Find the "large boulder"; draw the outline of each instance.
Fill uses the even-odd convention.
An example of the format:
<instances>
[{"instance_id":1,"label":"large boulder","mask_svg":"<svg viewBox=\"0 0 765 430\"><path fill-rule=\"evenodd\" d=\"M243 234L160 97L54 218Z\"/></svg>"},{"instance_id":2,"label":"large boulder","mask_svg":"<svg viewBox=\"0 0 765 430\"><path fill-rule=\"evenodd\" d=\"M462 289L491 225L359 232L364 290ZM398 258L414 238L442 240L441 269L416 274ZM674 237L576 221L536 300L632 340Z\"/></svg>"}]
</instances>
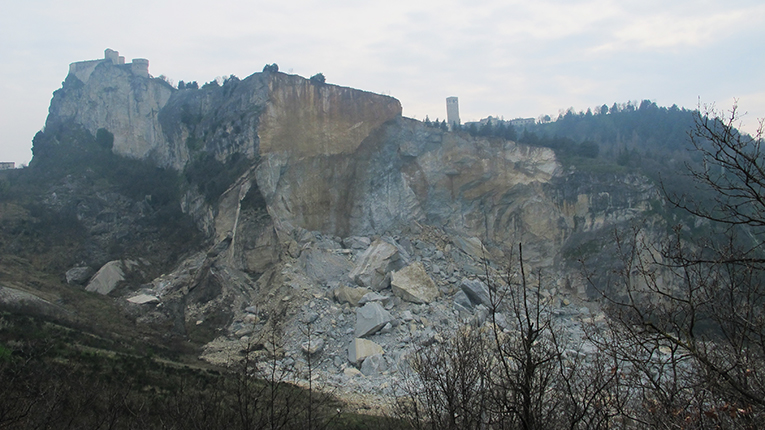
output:
<instances>
[{"instance_id":1,"label":"large boulder","mask_svg":"<svg viewBox=\"0 0 765 430\"><path fill-rule=\"evenodd\" d=\"M362 297L359 301L359 305L364 305L370 302L380 302L383 306L387 307L391 302L391 297L387 296L374 292L369 292Z\"/></svg>"},{"instance_id":2,"label":"large boulder","mask_svg":"<svg viewBox=\"0 0 765 430\"><path fill-rule=\"evenodd\" d=\"M364 361L368 357L375 355L384 353L383 349L379 344L367 339L355 338L349 346L349 361L355 365Z\"/></svg>"},{"instance_id":3,"label":"large boulder","mask_svg":"<svg viewBox=\"0 0 765 430\"><path fill-rule=\"evenodd\" d=\"M483 245L480 239L476 237L464 238L460 236L455 236L452 240L455 245L469 256L473 257L476 261L480 261L484 258L489 258L489 253Z\"/></svg>"},{"instance_id":4,"label":"large boulder","mask_svg":"<svg viewBox=\"0 0 765 430\"><path fill-rule=\"evenodd\" d=\"M481 280L471 280L464 278L461 283L460 287L474 305L482 304L488 307L492 306L488 287Z\"/></svg>"},{"instance_id":5,"label":"large boulder","mask_svg":"<svg viewBox=\"0 0 765 430\"><path fill-rule=\"evenodd\" d=\"M159 302L159 298L153 295L142 293L134 296L127 299L128 302L136 304L151 304Z\"/></svg>"},{"instance_id":6,"label":"large boulder","mask_svg":"<svg viewBox=\"0 0 765 430\"><path fill-rule=\"evenodd\" d=\"M86 291L92 292L96 292L103 295L107 295L117 288L118 284L125 280L125 271L137 266L137 262L130 260L115 260L107 263L94 275L86 287Z\"/></svg>"},{"instance_id":7,"label":"large boulder","mask_svg":"<svg viewBox=\"0 0 765 430\"><path fill-rule=\"evenodd\" d=\"M343 244L347 249L358 250L365 250L370 246L371 242L369 238L361 236L354 236L343 239Z\"/></svg>"},{"instance_id":8,"label":"large boulder","mask_svg":"<svg viewBox=\"0 0 765 430\"><path fill-rule=\"evenodd\" d=\"M383 373L388 369L386 361L382 354L376 354L371 356L370 356L363 361L361 368L361 372L366 376L377 376Z\"/></svg>"},{"instance_id":9,"label":"large boulder","mask_svg":"<svg viewBox=\"0 0 765 430\"><path fill-rule=\"evenodd\" d=\"M459 290L453 297L454 305L457 310L471 312L473 307L473 303L472 303L467 295L463 290Z\"/></svg>"},{"instance_id":10,"label":"large boulder","mask_svg":"<svg viewBox=\"0 0 765 430\"><path fill-rule=\"evenodd\" d=\"M83 284L88 281L88 280L93 273L93 271L90 267L84 266L79 266L69 269L65 274L65 279L68 284Z\"/></svg>"},{"instance_id":11,"label":"large boulder","mask_svg":"<svg viewBox=\"0 0 765 430\"><path fill-rule=\"evenodd\" d=\"M361 299L367 294L371 292L369 289L361 287L356 288L345 285L341 285L333 290L334 297L338 302L342 304L347 303L354 307L358 306Z\"/></svg>"},{"instance_id":12,"label":"large boulder","mask_svg":"<svg viewBox=\"0 0 765 430\"><path fill-rule=\"evenodd\" d=\"M360 256L357 264L350 273L350 278L360 286L370 288L378 291L387 288L390 283L390 272L396 270L403 268L408 262L408 256L405 251L398 247L392 239L389 240L379 239L374 242Z\"/></svg>"},{"instance_id":13,"label":"large boulder","mask_svg":"<svg viewBox=\"0 0 765 430\"><path fill-rule=\"evenodd\" d=\"M434 282L427 273L424 266L421 262L416 262L397 272L392 272L391 281L391 287L394 294L406 301L420 304L432 302L438 296L439 292Z\"/></svg>"},{"instance_id":14,"label":"large boulder","mask_svg":"<svg viewBox=\"0 0 765 430\"><path fill-rule=\"evenodd\" d=\"M379 302L369 302L362 307L356 309L356 324L355 333L356 337L362 337L374 334L387 324L393 320L392 315L381 306Z\"/></svg>"}]
</instances>

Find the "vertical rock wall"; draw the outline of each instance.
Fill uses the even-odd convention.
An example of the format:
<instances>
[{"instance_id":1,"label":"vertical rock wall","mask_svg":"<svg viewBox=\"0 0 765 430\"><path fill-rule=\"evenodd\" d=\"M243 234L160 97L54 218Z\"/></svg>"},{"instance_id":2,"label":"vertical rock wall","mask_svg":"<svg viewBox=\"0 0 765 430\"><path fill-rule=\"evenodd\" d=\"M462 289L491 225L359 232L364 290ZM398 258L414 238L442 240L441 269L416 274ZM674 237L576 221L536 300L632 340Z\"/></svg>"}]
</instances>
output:
<instances>
[{"instance_id":1,"label":"vertical rock wall","mask_svg":"<svg viewBox=\"0 0 765 430\"><path fill-rule=\"evenodd\" d=\"M114 152L133 158L154 158L162 165L173 165L176 158L175 150L166 140L158 120L158 114L168 101L174 91L172 87L162 80L136 76L131 71L129 65L114 65L108 62L101 62L95 68L85 83L74 76L67 79L68 85L54 93L46 125L46 128L56 122L63 123L69 121L81 124L94 135L99 128L104 128L114 135Z\"/></svg>"},{"instance_id":2,"label":"vertical rock wall","mask_svg":"<svg viewBox=\"0 0 765 430\"><path fill-rule=\"evenodd\" d=\"M393 98L350 88L326 84L319 84L297 76L277 73L272 75L269 84L269 96L265 111L261 117L259 131L261 155L279 152L284 152L296 157L307 157L321 155L329 155L354 152L369 133L384 123L401 115L402 109L399 101Z\"/></svg>"}]
</instances>

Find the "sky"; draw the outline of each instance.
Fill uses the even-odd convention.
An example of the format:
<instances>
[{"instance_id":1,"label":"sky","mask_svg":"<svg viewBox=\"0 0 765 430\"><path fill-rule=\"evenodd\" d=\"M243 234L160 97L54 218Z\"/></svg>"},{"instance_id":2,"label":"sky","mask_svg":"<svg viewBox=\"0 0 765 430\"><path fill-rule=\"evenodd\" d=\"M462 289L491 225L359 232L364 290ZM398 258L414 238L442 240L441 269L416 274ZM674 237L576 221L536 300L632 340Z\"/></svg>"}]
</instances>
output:
<instances>
[{"instance_id":1,"label":"sky","mask_svg":"<svg viewBox=\"0 0 765 430\"><path fill-rule=\"evenodd\" d=\"M0 161L30 162L32 136L43 128L53 90L60 88L71 62L102 58L105 48L117 50L127 59L148 58L152 76L165 75L169 80L207 82L230 73L242 78L261 70L265 64L277 63L281 71L309 77L321 71L329 83L390 95L402 102L404 116L419 119L446 118L445 97L458 96L462 123L492 116L508 118L554 116L571 107L578 111L598 106L649 99L661 106L695 108L700 104L714 104L721 110L729 109L736 100L743 115L741 129L753 134L760 118L765 118L765 4L760 0L575 0L557 1L469 0L389 0L385 1L341 0L240 1L86 0L0 0Z\"/></svg>"}]
</instances>

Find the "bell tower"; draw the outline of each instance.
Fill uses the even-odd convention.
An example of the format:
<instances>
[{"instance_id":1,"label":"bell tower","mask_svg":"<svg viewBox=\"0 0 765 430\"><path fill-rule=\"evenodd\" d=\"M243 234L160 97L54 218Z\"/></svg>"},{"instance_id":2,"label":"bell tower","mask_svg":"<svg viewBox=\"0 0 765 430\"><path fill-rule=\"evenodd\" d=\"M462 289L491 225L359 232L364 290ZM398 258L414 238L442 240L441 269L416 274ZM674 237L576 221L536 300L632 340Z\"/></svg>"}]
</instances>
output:
<instances>
[{"instance_id":1,"label":"bell tower","mask_svg":"<svg viewBox=\"0 0 765 430\"><path fill-rule=\"evenodd\" d=\"M460 125L460 124L458 98L459 97L454 96L446 98L447 114L447 121L450 131Z\"/></svg>"}]
</instances>

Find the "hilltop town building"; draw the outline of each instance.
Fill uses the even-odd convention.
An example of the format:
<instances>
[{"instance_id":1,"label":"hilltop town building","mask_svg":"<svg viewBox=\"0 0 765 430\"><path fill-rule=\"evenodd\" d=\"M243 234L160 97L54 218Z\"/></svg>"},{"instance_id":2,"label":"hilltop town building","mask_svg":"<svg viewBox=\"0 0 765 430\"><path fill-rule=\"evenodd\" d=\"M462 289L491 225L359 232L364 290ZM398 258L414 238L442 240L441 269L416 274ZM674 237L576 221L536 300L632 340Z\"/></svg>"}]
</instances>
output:
<instances>
[{"instance_id":1,"label":"hilltop town building","mask_svg":"<svg viewBox=\"0 0 765 430\"><path fill-rule=\"evenodd\" d=\"M534 125L537 121L533 118L517 118L515 119L509 120L508 122L516 128L523 128L530 125Z\"/></svg>"},{"instance_id":2,"label":"hilltop town building","mask_svg":"<svg viewBox=\"0 0 765 430\"><path fill-rule=\"evenodd\" d=\"M458 98L459 97L454 96L446 98L447 112L447 122L450 130L456 129L460 124Z\"/></svg>"},{"instance_id":3,"label":"hilltop town building","mask_svg":"<svg viewBox=\"0 0 765 430\"><path fill-rule=\"evenodd\" d=\"M125 57L119 55L118 51L107 48L104 52L104 59L75 62L70 64L69 73L75 76L84 83L86 83L97 66L103 63L107 63L118 66L129 67L129 70L136 76L147 78L149 77L148 69L149 63L148 59L138 58L133 59L131 63L125 63Z\"/></svg>"},{"instance_id":4,"label":"hilltop town building","mask_svg":"<svg viewBox=\"0 0 765 430\"><path fill-rule=\"evenodd\" d=\"M0 162L0 170L5 170L14 169L15 167L15 162Z\"/></svg>"},{"instance_id":5,"label":"hilltop town building","mask_svg":"<svg viewBox=\"0 0 765 430\"><path fill-rule=\"evenodd\" d=\"M467 126L474 124L479 127L485 125L490 122L494 126L502 124L512 125L517 131L524 128L527 126L536 124L536 120L533 118L518 118L510 120L506 120L503 118L490 116L480 120L476 122L469 122L464 125Z\"/></svg>"}]
</instances>

